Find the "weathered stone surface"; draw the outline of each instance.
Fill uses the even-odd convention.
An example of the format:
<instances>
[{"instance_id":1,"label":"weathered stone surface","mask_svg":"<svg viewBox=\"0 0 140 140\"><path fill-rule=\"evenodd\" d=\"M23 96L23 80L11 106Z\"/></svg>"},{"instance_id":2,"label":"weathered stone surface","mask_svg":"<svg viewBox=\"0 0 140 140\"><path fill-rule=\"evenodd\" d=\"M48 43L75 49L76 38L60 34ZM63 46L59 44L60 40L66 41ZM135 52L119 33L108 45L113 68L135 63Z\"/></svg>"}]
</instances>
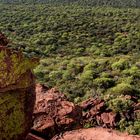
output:
<instances>
[{"instance_id":1,"label":"weathered stone surface","mask_svg":"<svg viewBox=\"0 0 140 140\"><path fill-rule=\"evenodd\" d=\"M73 131L66 132L62 134L58 135L51 139L52 140L140 140L140 137L139 136L135 136L126 134L111 130L107 129L99 128L91 128L87 129L81 129Z\"/></svg>"},{"instance_id":2,"label":"weathered stone surface","mask_svg":"<svg viewBox=\"0 0 140 140\"><path fill-rule=\"evenodd\" d=\"M0 34L0 45L4 45L0 47L0 98L0 140L24 140L32 125L32 115L35 98L34 83L34 77L32 73L32 69L35 65L36 63L25 58L23 56L20 52L15 52L12 50L5 47L7 44L6 40L7 40L4 36Z\"/></svg>"},{"instance_id":3,"label":"weathered stone surface","mask_svg":"<svg viewBox=\"0 0 140 140\"><path fill-rule=\"evenodd\" d=\"M41 133L42 136L46 138L50 138L55 135L55 134L63 131L70 130L78 128L82 127L81 126L80 122L82 117L82 111L80 107L75 105L71 102L69 102L65 96L54 88L49 90L48 90L44 88L40 85L37 85L36 88L36 102L34 112L34 124L33 129Z\"/></svg>"}]
</instances>

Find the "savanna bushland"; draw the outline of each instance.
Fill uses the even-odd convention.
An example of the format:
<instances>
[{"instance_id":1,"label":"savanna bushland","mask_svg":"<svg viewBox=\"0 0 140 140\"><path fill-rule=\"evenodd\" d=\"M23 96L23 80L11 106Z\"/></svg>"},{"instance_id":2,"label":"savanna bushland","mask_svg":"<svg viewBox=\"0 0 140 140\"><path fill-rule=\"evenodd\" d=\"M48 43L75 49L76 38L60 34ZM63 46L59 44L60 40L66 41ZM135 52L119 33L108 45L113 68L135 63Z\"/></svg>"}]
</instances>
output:
<instances>
[{"instance_id":1,"label":"savanna bushland","mask_svg":"<svg viewBox=\"0 0 140 140\"><path fill-rule=\"evenodd\" d=\"M42 0L38 1L32 0L28 1L24 0L18 1L0 0L0 30L8 36L11 41L9 47L22 51L26 57L40 57L40 63L34 71L38 82L45 84L50 88L55 86L66 95L69 99L77 104L91 97L100 98L106 100L106 106L115 112L121 114L121 119L115 128L121 131L126 131L132 134L140 134L140 112L137 112L133 119L126 118L124 114L132 109L132 104L140 102L140 0L109 0L111 1L103 0L81 0L73 1L59 0L55 1L47 0L49 1ZM133 100L125 97L133 97Z\"/></svg>"}]
</instances>

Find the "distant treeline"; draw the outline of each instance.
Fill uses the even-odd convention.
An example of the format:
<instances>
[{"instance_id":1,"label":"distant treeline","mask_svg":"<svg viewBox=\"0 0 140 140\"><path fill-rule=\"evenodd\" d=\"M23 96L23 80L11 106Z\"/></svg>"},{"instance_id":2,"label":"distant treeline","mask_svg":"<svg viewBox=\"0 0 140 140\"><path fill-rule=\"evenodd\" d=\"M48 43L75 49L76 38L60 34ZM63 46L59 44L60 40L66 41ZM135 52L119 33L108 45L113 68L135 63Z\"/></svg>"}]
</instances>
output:
<instances>
[{"instance_id":1,"label":"distant treeline","mask_svg":"<svg viewBox=\"0 0 140 140\"><path fill-rule=\"evenodd\" d=\"M105 6L120 7L140 7L140 0L0 0L0 3L13 3L17 4L22 3L41 3L56 4L69 4L76 3L81 5L94 6Z\"/></svg>"}]
</instances>

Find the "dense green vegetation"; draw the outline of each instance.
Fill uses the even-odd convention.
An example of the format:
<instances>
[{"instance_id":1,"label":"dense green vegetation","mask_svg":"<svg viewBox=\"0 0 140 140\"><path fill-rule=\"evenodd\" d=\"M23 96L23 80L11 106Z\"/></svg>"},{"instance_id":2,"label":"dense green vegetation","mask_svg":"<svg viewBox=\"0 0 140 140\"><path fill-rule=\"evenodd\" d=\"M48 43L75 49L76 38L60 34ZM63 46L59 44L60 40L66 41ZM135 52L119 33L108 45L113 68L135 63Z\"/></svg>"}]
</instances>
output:
<instances>
[{"instance_id":1,"label":"dense green vegetation","mask_svg":"<svg viewBox=\"0 0 140 140\"><path fill-rule=\"evenodd\" d=\"M56 5L62 4L64 5L69 4L73 4L74 2L74 4L90 6L106 6L121 7L140 7L140 0L0 0L1 3L7 3L18 4L25 3L23 4L27 3L25 4L30 3L35 3L33 4L40 3L44 3Z\"/></svg>"},{"instance_id":2,"label":"dense green vegetation","mask_svg":"<svg viewBox=\"0 0 140 140\"><path fill-rule=\"evenodd\" d=\"M134 8L112 8L84 6L75 4L63 5L54 5L38 4L30 5L26 4L18 5L6 5L0 4L0 30L4 32L14 42L8 46L17 49L21 49L27 57L36 56L41 58L39 66L35 69L35 73L39 82L44 83L50 88L55 86L67 95L70 100L78 103L90 97L90 96L99 97L105 99L107 106L115 112L119 112L122 118L117 127L122 131L126 130L131 133L136 134L140 134L140 114L137 114L137 118L134 120L125 119L124 112L132 108L133 101L125 97L128 95L135 96L139 103L140 99L140 25L140 9Z\"/></svg>"}]
</instances>

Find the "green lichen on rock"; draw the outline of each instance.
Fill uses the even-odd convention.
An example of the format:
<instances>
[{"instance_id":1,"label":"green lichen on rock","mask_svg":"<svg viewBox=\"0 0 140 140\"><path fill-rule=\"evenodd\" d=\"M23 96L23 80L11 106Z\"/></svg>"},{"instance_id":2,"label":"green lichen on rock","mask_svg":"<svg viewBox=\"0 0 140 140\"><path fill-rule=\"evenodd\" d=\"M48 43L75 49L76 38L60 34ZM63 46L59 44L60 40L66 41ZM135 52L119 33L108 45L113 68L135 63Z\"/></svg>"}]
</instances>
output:
<instances>
[{"instance_id":1,"label":"green lichen on rock","mask_svg":"<svg viewBox=\"0 0 140 140\"><path fill-rule=\"evenodd\" d=\"M22 126L25 122L25 116L24 111L20 111L23 110L24 110L24 100L20 100L21 98L23 99L25 98L20 96L24 96L24 94L11 92L8 92L0 96L0 112L1 116L0 117L0 137L3 139L8 140L15 139L21 134L25 131L23 126Z\"/></svg>"},{"instance_id":2,"label":"green lichen on rock","mask_svg":"<svg viewBox=\"0 0 140 140\"><path fill-rule=\"evenodd\" d=\"M25 72L34 68L36 64L36 62L23 57L24 56L20 53L14 52L12 50L4 48L0 48L0 65L1 63L0 72L0 88L3 88L13 84L16 84L21 75L23 75ZM28 85L23 86L22 88L24 88Z\"/></svg>"},{"instance_id":3,"label":"green lichen on rock","mask_svg":"<svg viewBox=\"0 0 140 140\"><path fill-rule=\"evenodd\" d=\"M30 60L24 57L21 52L16 52L10 49L5 48L7 47L1 47L0 45L0 65L1 63L0 72L0 140L24 140L31 127L32 123L32 115L35 97L34 86L34 77L32 71L32 69L36 66L37 62L38 61L32 60Z\"/></svg>"}]
</instances>

